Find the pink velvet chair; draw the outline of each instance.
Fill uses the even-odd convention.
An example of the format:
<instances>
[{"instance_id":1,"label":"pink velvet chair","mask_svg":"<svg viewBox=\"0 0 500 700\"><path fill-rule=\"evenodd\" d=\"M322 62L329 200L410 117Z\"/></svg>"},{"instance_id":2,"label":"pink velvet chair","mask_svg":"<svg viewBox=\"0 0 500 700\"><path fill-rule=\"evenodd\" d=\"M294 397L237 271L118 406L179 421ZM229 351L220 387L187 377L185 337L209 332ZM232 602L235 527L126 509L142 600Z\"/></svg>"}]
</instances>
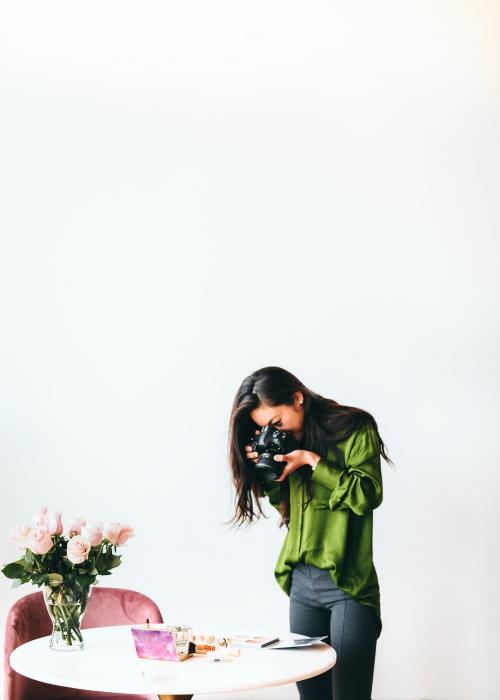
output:
<instances>
[{"instance_id":1,"label":"pink velvet chair","mask_svg":"<svg viewBox=\"0 0 500 700\"><path fill-rule=\"evenodd\" d=\"M16 601L9 611L6 623L4 653L4 700L105 700L157 700L157 696L123 695L87 691L46 684L23 677L11 669L9 661L10 653L23 643L52 633L52 625L45 606L42 591L29 594ZM95 586L92 591L82 623L82 629L96 627L143 623L147 617L152 623L163 622L162 616L158 607L150 598L133 590Z\"/></svg>"}]
</instances>

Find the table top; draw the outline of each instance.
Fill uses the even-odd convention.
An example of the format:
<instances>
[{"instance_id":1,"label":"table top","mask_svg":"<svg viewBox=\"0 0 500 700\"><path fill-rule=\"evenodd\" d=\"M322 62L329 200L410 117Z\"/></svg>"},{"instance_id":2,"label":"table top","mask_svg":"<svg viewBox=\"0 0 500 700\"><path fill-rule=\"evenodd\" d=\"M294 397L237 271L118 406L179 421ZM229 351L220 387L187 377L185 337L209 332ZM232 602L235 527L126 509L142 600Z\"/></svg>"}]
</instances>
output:
<instances>
[{"instance_id":1,"label":"table top","mask_svg":"<svg viewBox=\"0 0 500 700\"><path fill-rule=\"evenodd\" d=\"M44 637L25 643L13 651L10 657L11 667L20 674L39 681L78 689L129 694L193 694L248 690L290 683L306 679L327 671L336 664L336 652L331 646L320 642L308 648L285 650L242 648L240 657L228 662L209 662L205 656L193 656L182 662L160 661L139 659L136 655L130 625L112 627L88 628L83 630L85 649L81 651L55 651L49 648L50 637ZM249 634L249 629L231 629L212 626L206 632L220 635ZM299 638L303 636L286 632L279 639Z\"/></svg>"}]
</instances>

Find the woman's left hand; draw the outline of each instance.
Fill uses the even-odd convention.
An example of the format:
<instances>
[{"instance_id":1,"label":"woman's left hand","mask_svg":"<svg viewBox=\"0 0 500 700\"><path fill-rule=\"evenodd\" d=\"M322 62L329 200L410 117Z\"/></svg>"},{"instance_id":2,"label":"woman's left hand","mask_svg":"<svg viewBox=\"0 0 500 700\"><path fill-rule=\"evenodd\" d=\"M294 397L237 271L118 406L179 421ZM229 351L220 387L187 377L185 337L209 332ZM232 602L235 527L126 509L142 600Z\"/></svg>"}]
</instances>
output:
<instances>
[{"instance_id":1,"label":"woman's left hand","mask_svg":"<svg viewBox=\"0 0 500 700\"><path fill-rule=\"evenodd\" d=\"M286 462L286 465L280 477L275 482L282 482L289 474L303 466L308 465L312 466L316 464L319 457L310 451L301 449L298 449L284 455L274 455L274 460L281 462Z\"/></svg>"}]
</instances>

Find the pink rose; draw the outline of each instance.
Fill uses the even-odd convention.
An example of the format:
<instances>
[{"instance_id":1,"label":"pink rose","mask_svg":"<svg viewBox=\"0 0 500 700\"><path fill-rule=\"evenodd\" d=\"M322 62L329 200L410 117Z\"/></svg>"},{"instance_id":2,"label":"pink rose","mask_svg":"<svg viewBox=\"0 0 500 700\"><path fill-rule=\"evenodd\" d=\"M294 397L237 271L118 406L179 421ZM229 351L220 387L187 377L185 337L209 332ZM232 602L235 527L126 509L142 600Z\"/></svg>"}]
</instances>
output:
<instances>
[{"instance_id":1,"label":"pink rose","mask_svg":"<svg viewBox=\"0 0 500 700\"><path fill-rule=\"evenodd\" d=\"M26 525L18 525L11 528L9 532L9 538L18 548L23 549L29 548L29 546L34 530L30 527Z\"/></svg>"},{"instance_id":2,"label":"pink rose","mask_svg":"<svg viewBox=\"0 0 500 700\"><path fill-rule=\"evenodd\" d=\"M80 535L75 535L68 541L67 548L67 555L69 560L74 564L80 564L87 560L90 550L91 545L90 545L89 541Z\"/></svg>"},{"instance_id":3,"label":"pink rose","mask_svg":"<svg viewBox=\"0 0 500 700\"><path fill-rule=\"evenodd\" d=\"M48 510L47 506L43 506L38 508L36 513L34 517L34 520L36 528L42 528L48 530L49 528L49 519Z\"/></svg>"},{"instance_id":4,"label":"pink rose","mask_svg":"<svg viewBox=\"0 0 500 700\"><path fill-rule=\"evenodd\" d=\"M108 540L111 544L118 545L123 545L129 538L134 536L134 530L130 525L116 522L106 521L104 525L103 532L104 538Z\"/></svg>"},{"instance_id":5,"label":"pink rose","mask_svg":"<svg viewBox=\"0 0 500 700\"><path fill-rule=\"evenodd\" d=\"M105 539L110 540L108 541L116 545L120 529L120 525L118 522L106 521L103 527L103 535Z\"/></svg>"},{"instance_id":6,"label":"pink rose","mask_svg":"<svg viewBox=\"0 0 500 700\"><path fill-rule=\"evenodd\" d=\"M48 530L42 527L38 527L32 532L28 546L28 547L35 554L43 555L47 553L52 549L53 543L51 536Z\"/></svg>"},{"instance_id":7,"label":"pink rose","mask_svg":"<svg viewBox=\"0 0 500 700\"><path fill-rule=\"evenodd\" d=\"M65 528L67 533L70 538L77 534L81 534L81 528L86 524L86 520L78 517L74 517L69 521L69 525Z\"/></svg>"},{"instance_id":8,"label":"pink rose","mask_svg":"<svg viewBox=\"0 0 500 700\"><path fill-rule=\"evenodd\" d=\"M103 525L101 521L88 521L81 529L81 536L88 540L91 546L95 546L100 545L103 539Z\"/></svg>"},{"instance_id":9,"label":"pink rose","mask_svg":"<svg viewBox=\"0 0 500 700\"><path fill-rule=\"evenodd\" d=\"M62 513L58 511L53 510L48 512L47 516L48 524L48 530L51 535L61 535L63 531L62 517Z\"/></svg>"},{"instance_id":10,"label":"pink rose","mask_svg":"<svg viewBox=\"0 0 500 700\"><path fill-rule=\"evenodd\" d=\"M134 536L134 530L128 523L123 523L120 527L120 531L118 536L117 545L123 545L130 538Z\"/></svg>"}]
</instances>

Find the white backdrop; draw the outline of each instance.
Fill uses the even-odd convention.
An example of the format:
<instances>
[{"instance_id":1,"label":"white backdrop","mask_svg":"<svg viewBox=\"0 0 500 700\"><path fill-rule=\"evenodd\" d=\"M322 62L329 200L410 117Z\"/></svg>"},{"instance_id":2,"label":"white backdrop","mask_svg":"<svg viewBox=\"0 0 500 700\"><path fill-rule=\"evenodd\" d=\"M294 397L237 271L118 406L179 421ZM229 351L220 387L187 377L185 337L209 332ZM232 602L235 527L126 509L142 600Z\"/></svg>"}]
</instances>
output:
<instances>
[{"instance_id":1,"label":"white backdrop","mask_svg":"<svg viewBox=\"0 0 500 700\"><path fill-rule=\"evenodd\" d=\"M260 366L275 364L288 368L317 393L372 411L397 468L383 464L385 498L375 515L374 556L381 587L383 630L378 642L373 698L491 700L499 695L498 501L499 283L499 4L479 1L368 2L27 2L12 0L0 6L1 271L1 534L44 504L78 515L130 520L138 534L125 549L124 564L106 583L139 589L154 597L171 623L218 620L287 629L288 600L274 581L274 565L283 537L274 515L244 532L231 531L224 523L232 514L232 493L225 459L230 404L241 379ZM13 591L1 581L1 628L9 605L29 587ZM17 553L1 535L0 562L11 561ZM294 685L271 696L296 698Z\"/></svg>"}]
</instances>

